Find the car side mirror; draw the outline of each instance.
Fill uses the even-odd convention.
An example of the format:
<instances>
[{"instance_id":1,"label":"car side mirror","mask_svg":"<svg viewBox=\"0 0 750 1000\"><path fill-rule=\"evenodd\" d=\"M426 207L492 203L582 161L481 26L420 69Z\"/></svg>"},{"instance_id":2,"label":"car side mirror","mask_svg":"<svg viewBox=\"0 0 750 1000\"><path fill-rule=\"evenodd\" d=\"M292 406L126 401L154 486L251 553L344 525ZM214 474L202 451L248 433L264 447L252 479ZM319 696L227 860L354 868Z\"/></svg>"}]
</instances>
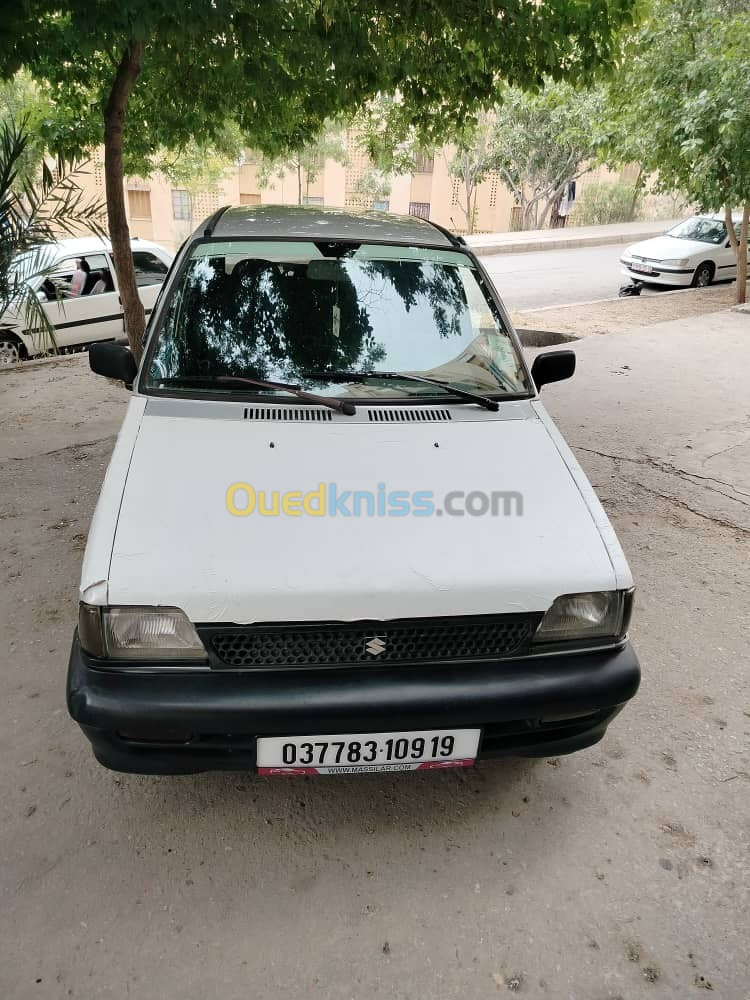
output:
<instances>
[{"instance_id":1,"label":"car side mirror","mask_svg":"<svg viewBox=\"0 0 750 1000\"><path fill-rule=\"evenodd\" d=\"M534 361L531 370L531 374L538 391L546 384L571 378L574 373L576 365L576 356L573 350L559 350L544 353L537 356Z\"/></svg>"},{"instance_id":2,"label":"car side mirror","mask_svg":"<svg viewBox=\"0 0 750 1000\"><path fill-rule=\"evenodd\" d=\"M111 378L123 381L127 388L131 388L137 374L137 364L129 348L125 346L110 342L92 344L89 349L89 361L91 370L95 373Z\"/></svg>"}]
</instances>

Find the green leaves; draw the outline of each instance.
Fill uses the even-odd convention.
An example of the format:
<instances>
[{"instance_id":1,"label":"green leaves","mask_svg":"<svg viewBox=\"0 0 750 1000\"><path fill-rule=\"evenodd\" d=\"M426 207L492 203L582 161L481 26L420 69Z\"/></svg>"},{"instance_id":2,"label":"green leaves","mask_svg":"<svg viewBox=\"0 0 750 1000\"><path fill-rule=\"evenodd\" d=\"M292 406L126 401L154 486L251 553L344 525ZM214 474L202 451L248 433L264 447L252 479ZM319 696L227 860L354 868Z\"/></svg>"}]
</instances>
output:
<instances>
[{"instance_id":1,"label":"green leaves","mask_svg":"<svg viewBox=\"0 0 750 1000\"><path fill-rule=\"evenodd\" d=\"M63 235L72 236L91 231L102 232L101 224L104 207L101 203L87 199L77 182L76 177L83 165L59 160L54 171L42 162L41 177L36 181L22 172L31 138L28 128L28 119L23 119L19 125L10 120L0 124L0 288L0 315L11 308L24 317L26 328L46 333L54 344L54 332L34 290L37 279L49 273L54 263L54 257L49 254L48 244L55 242Z\"/></svg>"},{"instance_id":2,"label":"green leaves","mask_svg":"<svg viewBox=\"0 0 750 1000\"><path fill-rule=\"evenodd\" d=\"M421 146L430 146L448 130L470 128L477 116L495 104L500 83L527 88L539 87L545 78L585 81L617 54L617 31L626 21L637 0L505 0L279 0L180 0L87 0L21 0L3 20L4 39L0 49L0 78L9 76L23 63L37 80L48 82L50 98L59 112L45 138L51 148L70 157L103 142L105 109L112 98L118 65L130 64L122 100L110 114L106 163L116 173L122 173L120 120L125 115L124 147L127 163L150 163L162 150L217 149L228 121L241 130L246 145L273 158L309 148L331 118L351 116L379 93L401 93L404 126ZM108 170L109 210L126 314L136 327L143 319L125 254L127 230L124 207L112 192L112 172ZM139 58L123 61L124 53L137 52ZM140 343L140 332L130 329L134 344Z\"/></svg>"},{"instance_id":3,"label":"green leaves","mask_svg":"<svg viewBox=\"0 0 750 1000\"><path fill-rule=\"evenodd\" d=\"M681 190L704 211L718 211L725 203L738 204L750 199L750 158L747 154L747 137L750 133L750 15L743 4L729 5L719 0L658 0L634 41L628 62L610 89L612 131L610 149L613 159L640 161L648 171L658 175L658 187L665 191Z\"/></svg>"},{"instance_id":4,"label":"green leaves","mask_svg":"<svg viewBox=\"0 0 750 1000\"><path fill-rule=\"evenodd\" d=\"M731 210L743 204L750 207L750 157L747 152L750 129L750 13L744 0L657 0L630 48L629 59L610 89L611 102L609 152L611 160L638 160L647 171L657 176L656 188L671 193L679 190L702 211ZM741 240L737 250L740 279L737 287L738 301L744 301L743 269L748 246Z\"/></svg>"},{"instance_id":5,"label":"green leaves","mask_svg":"<svg viewBox=\"0 0 750 1000\"><path fill-rule=\"evenodd\" d=\"M225 122L233 119L245 132L247 144L272 156L307 143L337 114L351 115L379 92L401 91L411 122L423 139L495 102L498 79L524 87L536 87L546 74L584 80L613 55L616 30L628 20L636 0L548 0L544 3L516 0L429 0L405 5L394 0L279 0L272 4L249 0L188 0L176 6L172 0L123 0L119 3L58 1L53 12L45 0L26 0L27 17L10 21L14 44L0 55L0 75L10 72L21 58L38 78L55 81L54 100L66 113L68 129L49 136L68 152L100 142L103 130L97 110L104 107L118 59L131 39L146 40L144 68L130 101L127 146L131 157L151 157L160 147L180 148L192 139L213 142Z\"/></svg>"},{"instance_id":6,"label":"green leaves","mask_svg":"<svg viewBox=\"0 0 750 1000\"><path fill-rule=\"evenodd\" d=\"M518 88L506 88L497 111L492 140L494 169L498 169L522 209L523 228L533 228L544 225L554 202L560 197L567 183L578 176L595 153L596 124L602 101L601 89L579 90L566 83L547 82L543 89L536 93L527 93Z\"/></svg>"}]
</instances>

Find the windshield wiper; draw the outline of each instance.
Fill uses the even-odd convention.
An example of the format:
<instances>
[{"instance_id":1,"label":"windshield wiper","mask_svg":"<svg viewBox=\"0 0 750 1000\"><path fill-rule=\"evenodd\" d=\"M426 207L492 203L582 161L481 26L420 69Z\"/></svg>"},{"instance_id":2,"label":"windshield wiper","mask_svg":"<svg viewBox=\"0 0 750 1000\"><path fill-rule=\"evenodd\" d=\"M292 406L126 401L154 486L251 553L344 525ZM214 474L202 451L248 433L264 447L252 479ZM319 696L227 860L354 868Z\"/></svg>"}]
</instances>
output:
<instances>
[{"instance_id":1,"label":"windshield wiper","mask_svg":"<svg viewBox=\"0 0 750 1000\"><path fill-rule=\"evenodd\" d=\"M295 386L284 383L255 379L243 376L178 376L158 379L160 383L173 385L197 383L199 384L216 383L246 384L263 388L285 391L305 400L322 405L347 415L355 415L356 407L350 402L335 398L326 397L304 391Z\"/></svg>"},{"instance_id":2,"label":"windshield wiper","mask_svg":"<svg viewBox=\"0 0 750 1000\"><path fill-rule=\"evenodd\" d=\"M498 402L485 396L463 389L448 382L423 376L394 372L368 371L370 372L321 372L305 373L311 378L323 378L333 381L362 381L366 379L400 380L416 382L438 387L461 399L475 403L493 412L499 410Z\"/></svg>"}]
</instances>

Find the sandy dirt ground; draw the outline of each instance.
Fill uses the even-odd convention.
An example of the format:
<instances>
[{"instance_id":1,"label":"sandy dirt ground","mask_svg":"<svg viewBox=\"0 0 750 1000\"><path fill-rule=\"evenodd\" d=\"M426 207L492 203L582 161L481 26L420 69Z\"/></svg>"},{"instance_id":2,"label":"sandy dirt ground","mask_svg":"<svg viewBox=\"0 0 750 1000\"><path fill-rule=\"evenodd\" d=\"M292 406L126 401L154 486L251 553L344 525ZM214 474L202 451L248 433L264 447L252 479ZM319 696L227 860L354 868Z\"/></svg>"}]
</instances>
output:
<instances>
[{"instance_id":1,"label":"sandy dirt ground","mask_svg":"<svg viewBox=\"0 0 750 1000\"><path fill-rule=\"evenodd\" d=\"M732 306L736 300L736 284L730 283L706 288L662 292L657 295L642 295L637 297L605 299L600 301L524 310L512 310L511 315L516 327L564 332L582 337L598 334L609 334L669 321L708 315Z\"/></svg>"},{"instance_id":2,"label":"sandy dirt ground","mask_svg":"<svg viewBox=\"0 0 750 1000\"><path fill-rule=\"evenodd\" d=\"M441 1000L517 995L555 1000L715 997L748 1000L750 784L748 665L750 645L750 441L747 369L750 316L724 313L576 342L579 369L573 381L544 389L544 399L592 479L615 525L639 585L633 635L644 669L643 687L600 744L575 756L537 761L504 760L469 771L296 781L232 774L163 778L116 775L98 766L64 705L65 670L75 617L79 568L90 517L128 394L88 372L84 356L0 375L0 718L0 997L167 1000L291 998Z\"/></svg>"}]
</instances>

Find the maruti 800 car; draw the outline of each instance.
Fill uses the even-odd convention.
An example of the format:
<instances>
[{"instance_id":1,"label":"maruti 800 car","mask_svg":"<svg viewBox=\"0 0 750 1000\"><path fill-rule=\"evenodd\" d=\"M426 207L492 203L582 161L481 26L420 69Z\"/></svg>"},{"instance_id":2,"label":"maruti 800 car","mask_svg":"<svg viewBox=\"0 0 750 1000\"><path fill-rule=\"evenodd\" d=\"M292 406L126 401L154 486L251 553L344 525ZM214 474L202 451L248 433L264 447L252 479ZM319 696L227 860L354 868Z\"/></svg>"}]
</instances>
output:
<instances>
[{"instance_id":1,"label":"maruti 800 car","mask_svg":"<svg viewBox=\"0 0 750 1000\"><path fill-rule=\"evenodd\" d=\"M584 474L539 400L543 384L572 376L576 356L569 350L541 353L528 369L516 333L483 267L462 239L427 221L372 212L359 214L315 208L245 207L221 210L202 225L177 254L151 318L141 364L120 344L94 345L89 354L93 371L125 381L132 394L91 525L82 571L80 614L69 663L68 704L103 766L148 774L243 768L281 775L463 767L496 755L559 755L596 743L639 685L640 665L627 637L634 582L615 533Z\"/></svg>"}]
</instances>

